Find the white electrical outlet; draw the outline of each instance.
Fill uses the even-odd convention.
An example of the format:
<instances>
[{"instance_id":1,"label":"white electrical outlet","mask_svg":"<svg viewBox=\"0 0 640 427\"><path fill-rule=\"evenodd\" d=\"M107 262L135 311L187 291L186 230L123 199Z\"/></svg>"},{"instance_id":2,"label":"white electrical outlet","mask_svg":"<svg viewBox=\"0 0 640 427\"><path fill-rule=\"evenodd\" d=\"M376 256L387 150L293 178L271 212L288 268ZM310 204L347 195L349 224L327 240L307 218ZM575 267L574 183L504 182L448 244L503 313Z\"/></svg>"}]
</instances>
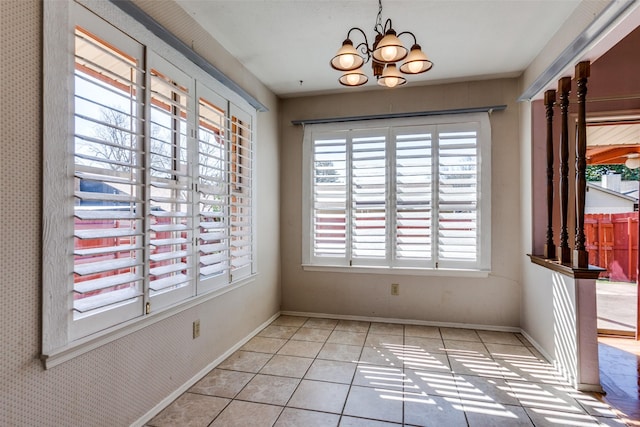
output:
<instances>
[{"instance_id":1,"label":"white electrical outlet","mask_svg":"<svg viewBox=\"0 0 640 427\"><path fill-rule=\"evenodd\" d=\"M392 284L391 285L391 295L395 296L399 296L399 284L394 283Z\"/></svg>"},{"instance_id":2,"label":"white electrical outlet","mask_svg":"<svg viewBox=\"0 0 640 427\"><path fill-rule=\"evenodd\" d=\"M198 319L193 322L193 328L192 330L193 334L193 339L198 338L200 335L200 320Z\"/></svg>"}]
</instances>

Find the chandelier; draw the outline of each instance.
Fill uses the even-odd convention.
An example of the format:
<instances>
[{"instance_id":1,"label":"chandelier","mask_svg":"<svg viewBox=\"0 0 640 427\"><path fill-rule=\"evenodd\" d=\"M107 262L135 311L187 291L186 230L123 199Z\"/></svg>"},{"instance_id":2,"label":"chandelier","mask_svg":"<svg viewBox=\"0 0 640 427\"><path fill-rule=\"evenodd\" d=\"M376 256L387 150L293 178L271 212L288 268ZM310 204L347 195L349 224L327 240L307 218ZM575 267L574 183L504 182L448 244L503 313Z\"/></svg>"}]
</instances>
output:
<instances>
[{"instance_id":1,"label":"chandelier","mask_svg":"<svg viewBox=\"0 0 640 427\"><path fill-rule=\"evenodd\" d=\"M393 28L391 19L387 19L384 25L382 25L382 2L378 0L379 6L376 23L374 27L375 38L371 47L364 31L358 27L354 27L349 30L342 46L331 60L331 67L343 73L339 80L342 85L354 87L364 85L368 80L362 69L362 65L371 61L372 71L379 85L391 88L404 85L406 80L403 74L418 74L423 73L431 69L433 64L422 51L413 33L406 31L397 34ZM407 34L413 38L413 44L410 50L404 47L399 37ZM354 47L351 37L353 31L359 32L365 40ZM405 60L398 70L396 63Z\"/></svg>"}]
</instances>

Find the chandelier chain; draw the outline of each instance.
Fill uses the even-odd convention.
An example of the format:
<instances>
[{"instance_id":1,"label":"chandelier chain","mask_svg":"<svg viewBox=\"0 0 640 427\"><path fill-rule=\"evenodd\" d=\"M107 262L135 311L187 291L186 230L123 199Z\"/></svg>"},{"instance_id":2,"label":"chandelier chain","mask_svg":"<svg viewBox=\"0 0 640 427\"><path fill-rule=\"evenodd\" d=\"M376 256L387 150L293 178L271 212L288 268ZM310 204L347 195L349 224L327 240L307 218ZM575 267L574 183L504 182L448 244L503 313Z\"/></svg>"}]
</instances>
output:
<instances>
[{"instance_id":1,"label":"chandelier chain","mask_svg":"<svg viewBox=\"0 0 640 427\"><path fill-rule=\"evenodd\" d=\"M383 31L382 20L382 10L383 12L382 4L382 0L378 0L379 6L379 8L377 16L376 24L374 27L374 31L378 32L382 32Z\"/></svg>"}]
</instances>

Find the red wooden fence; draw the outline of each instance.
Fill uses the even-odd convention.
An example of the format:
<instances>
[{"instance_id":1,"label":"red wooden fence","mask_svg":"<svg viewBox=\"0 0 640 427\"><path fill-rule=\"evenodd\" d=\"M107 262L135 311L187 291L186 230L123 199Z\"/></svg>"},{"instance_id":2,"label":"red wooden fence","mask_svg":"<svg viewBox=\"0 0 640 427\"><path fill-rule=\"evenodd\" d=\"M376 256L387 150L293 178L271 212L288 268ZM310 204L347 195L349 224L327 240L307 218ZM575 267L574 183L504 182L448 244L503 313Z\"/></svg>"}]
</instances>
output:
<instances>
[{"instance_id":1,"label":"red wooden fence","mask_svg":"<svg viewBox=\"0 0 640 427\"><path fill-rule=\"evenodd\" d=\"M599 276L614 281L636 282L637 278L638 248L638 211L630 213L608 214L585 214L586 248L589 253L589 263L607 269Z\"/></svg>"}]
</instances>

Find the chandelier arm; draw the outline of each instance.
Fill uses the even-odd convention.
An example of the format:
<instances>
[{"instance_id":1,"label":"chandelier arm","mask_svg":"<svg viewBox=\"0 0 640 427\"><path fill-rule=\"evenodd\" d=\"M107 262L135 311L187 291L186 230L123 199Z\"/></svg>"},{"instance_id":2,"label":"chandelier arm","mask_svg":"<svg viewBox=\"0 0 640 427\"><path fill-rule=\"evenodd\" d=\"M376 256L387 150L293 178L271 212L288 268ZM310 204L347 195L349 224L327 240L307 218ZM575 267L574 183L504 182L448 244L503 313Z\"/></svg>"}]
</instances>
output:
<instances>
[{"instance_id":1,"label":"chandelier arm","mask_svg":"<svg viewBox=\"0 0 640 427\"><path fill-rule=\"evenodd\" d=\"M384 26L381 26L381 31L379 32L383 35L384 35L388 32L387 31L392 29L392 21L389 17L385 22Z\"/></svg>"},{"instance_id":2,"label":"chandelier arm","mask_svg":"<svg viewBox=\"0 0 640 427\"><path fill-rule=\"evenodd\" d=\"M360 51L364 55L366 55L365 63L369 61L371 57L372 50L369 46L368 40L365 32L361 28L357 27L353 27L348 31L347 38L351 40L351 32L355 30L356 31L360 32L360 33L364 39L364 41L355 46L355 49Z\"/></svg>"},{"instance_id":3,"label":"chandelier arm","mask_svg":"<svg viewBox=\"0 0 640 427\"><path fill-rule=\"evenodd\" d=\"M408 34L412 36L414 41L413 43L414 45L417 44L417 40L415 36L412 32L408 31L404 31L398 34L397 35L398 38L403 35L406 34Z\"/></svg>"}]
</instances>

